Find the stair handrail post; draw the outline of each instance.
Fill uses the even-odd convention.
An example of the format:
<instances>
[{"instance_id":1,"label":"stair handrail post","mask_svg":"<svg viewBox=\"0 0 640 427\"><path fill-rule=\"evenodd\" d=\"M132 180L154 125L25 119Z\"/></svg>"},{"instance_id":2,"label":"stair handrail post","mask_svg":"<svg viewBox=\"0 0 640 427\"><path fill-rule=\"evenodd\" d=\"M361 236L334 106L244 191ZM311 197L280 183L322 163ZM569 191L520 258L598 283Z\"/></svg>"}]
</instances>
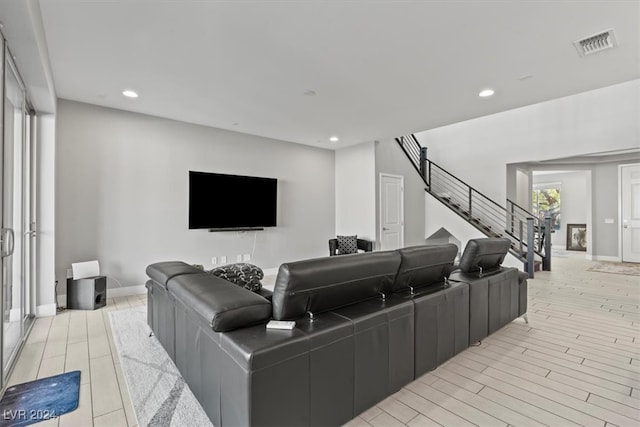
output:
<instances>
[{"instance_id":1,"label":"stair handrail post","mask_svg":"<svg viewBox=\"0 0 640 427\"><path fill-rule=\"evenodd\" d=\"M544 253L543 264L542 266L544 271L551 271L551 224L551 214L548 210L545 214L544 223L544 231L543 229L544 237Z\"/></svg>"},{"instance_id":2,"label":"stair handrail post","mask_svg":"<svg viewBox=\"0 0 640 427\"><path fill-rule=\"evenodd\" d=\"M427 177L427 147L420 147L420 171L423 178L426 179Z\"/></svg>"},{"instance_id":3,"label":"stair handrail post","mask_svg":"<svg viewBox=\"0 0 640 427\"><path fill-rule=\"evenodd\" d=\"M427 159L428 169L428 177L427 179L429 192L430 191L432 190L432 162L428 160Z\"/></svg>"},{"instance_id":4,"label":"stair handrail post","mask_svg":"<svg viewBox=\"0 0 640 427\"><path fill-rule=\"evenodd\" d=\"M468 193L468 219L471 223L472 219L472 195L473 189L470 187L469 186Z\"/></svg>"},{"instance_id":5,"label":"stair handrail post","mask_svg":"<svg viewBox=\"0 0 640 427\"><path fill-rule=\"evenodd\" d=\"M514 231L515 221L515 207L513 203L509 200L507 198L507 202L510 207L510 217L511 215L510 222L510 228L512 235Z\"/></svg>"},{"instance_id":6,"label":"stair handrail post","mask_svg":"<svg viewBox=\"0 0 640 427\"><path fill-rule=\"evenodd\" d=\"M519 221L518 239L519 245L519 253L521 254L524 252L523 241L524 234L523 229L524 229L523 224L523 222L520 218Z\"/></svg>"},{"instance_id":7,"label":"stair handrail post","mask_svg":"<svg viewBox=\"0 0 640 427\"><path fill-rule=\"evenodd\" d=\"M534 278L534 225L534 217L527 217L527 267L527 271L529 278Z\"/></svg>"}]
</instances>

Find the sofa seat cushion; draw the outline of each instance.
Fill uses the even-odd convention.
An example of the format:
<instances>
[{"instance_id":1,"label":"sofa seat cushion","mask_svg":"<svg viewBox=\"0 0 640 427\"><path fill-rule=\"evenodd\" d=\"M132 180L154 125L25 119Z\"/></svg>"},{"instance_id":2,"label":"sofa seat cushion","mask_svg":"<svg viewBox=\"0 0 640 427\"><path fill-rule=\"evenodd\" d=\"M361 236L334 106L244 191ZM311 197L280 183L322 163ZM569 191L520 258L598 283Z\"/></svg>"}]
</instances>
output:
<instances>
[{"instance_id":1,"label":"sofa seat cushion","mask_svg":"<svg viewBox=\"0 0 640 427\"><path fill-rule=\"evenodd\" d=\"M146 274L152 279L166 288L169 281L173 278L181 275L190 274L202 274L204 271L181 261L166 261L164 262L159 262L151 264L146 268Z\"/></svg>"},{"instance_id":2,"label":"sofa seat cushion","mask_svg":"<svg viewBox=\"0 0 640 427\"><path fill-rule=\"evenodd\" d=\"M217 276L253 292L259 292L263 286L260 281L264 276L262 269L252 264L246 263L235 263L218 267L217 267L209 271L210 274Z\"/></svg>"},{"instance_id":3,"label":"sofa seat cushion","mask_svg":"<svg viewBox=\"0 0 640 427\"><path fill-rule=\"evenodd\" d=\"M277 320L293 320L303 316L308 312L316 314L377 297L390 288L395 278L400 262L400 255L394 251L387 252L373 252L337 257L329 257L286 263L280 266L274 289L273 300L273 317Z\"/></svg>"},{"instance_id":4,"label":"sofa seat cushion","mask_svg":"<svg viewBox=\"0 0 640 427\"><path fill-rule=\"evenodd\" d=\"M267 321L271 315L271 303L263 297L218 277L207 274L194 275L189 274L175 277L168 282L168 288L172 295L203 318L216 332L223 332Z\"/></svg>"},{"instance_id":5,"label":"sofa seat cushion","mask_svg":"<svg viewBox=\"0 0 640 427\"><path fill-rule=\"evenodd\" d=\"M436 286L442 286L446 277L451 269L457 252L457 246L453 244L447 244L443 245L426 245L403 248L398 250L401 256L401 262L395 282L392 288L392 292L398 292L405 291L411 288L418 288Z\"/></svg>"}]
</instances>

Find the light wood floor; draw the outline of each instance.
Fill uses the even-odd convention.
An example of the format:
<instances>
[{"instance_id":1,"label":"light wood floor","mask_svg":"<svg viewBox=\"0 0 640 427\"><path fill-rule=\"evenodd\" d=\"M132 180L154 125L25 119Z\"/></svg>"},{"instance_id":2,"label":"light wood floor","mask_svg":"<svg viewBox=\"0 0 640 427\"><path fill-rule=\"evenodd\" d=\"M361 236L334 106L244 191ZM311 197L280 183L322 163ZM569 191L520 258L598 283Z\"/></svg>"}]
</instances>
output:
<instances>
[{"instance_id":1,"label":"light wood floor","mask_svg":"<svg viewBox=\"0 0 640 427\"><path fill-rule=\"evenodd\" d=\"M347 426L488 426L527 425L571 426L575 425L602 426L608 425L627 426L640 425L640 313L639 309L640 277L586 271L590 264L581 253L564 258L554 258L553 272L536 272L536 279L529 281L529 325L518 319L483 341L480 346L470 348L349 422ZM143 295L109 300L106 308L96 311L66 311L53 318L38 318L9 383L18 383L77 369L83 370L79 410L39 425L82 426L135 426L136 422L111 334L107 311L145 304L147 298Z\"/></svg>"}]
</instances>

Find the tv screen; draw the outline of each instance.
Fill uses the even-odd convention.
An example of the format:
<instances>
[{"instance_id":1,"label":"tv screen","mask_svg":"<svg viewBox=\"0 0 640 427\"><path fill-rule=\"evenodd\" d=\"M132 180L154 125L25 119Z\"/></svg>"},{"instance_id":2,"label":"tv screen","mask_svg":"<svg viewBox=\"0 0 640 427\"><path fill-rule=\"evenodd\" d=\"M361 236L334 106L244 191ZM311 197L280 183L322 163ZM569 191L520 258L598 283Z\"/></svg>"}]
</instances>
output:
<instances>
[{"instance_id":1,"label":"tv screen","mask_svg":"<svg viewBox=\"0 0 640 427\"><path fill-rule=\"evenodd\" d=\"M277 180L272 178L265 178L190 171L189 176L189 229L222 229L276 227L277 205Z\"/></svg>"}]
</instances>

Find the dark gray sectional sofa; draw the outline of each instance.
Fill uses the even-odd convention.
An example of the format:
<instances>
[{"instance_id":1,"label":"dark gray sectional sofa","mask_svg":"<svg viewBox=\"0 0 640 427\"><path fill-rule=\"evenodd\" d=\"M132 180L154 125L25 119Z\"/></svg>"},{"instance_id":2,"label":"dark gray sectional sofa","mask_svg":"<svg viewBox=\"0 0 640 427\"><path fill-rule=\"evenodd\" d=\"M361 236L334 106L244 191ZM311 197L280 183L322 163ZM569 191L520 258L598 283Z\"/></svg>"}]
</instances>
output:
<instances>
[{"instance_id":1,"label":"dark gray sectional sofa","mask_svg":"<svg viewBox=\"0 0 640 427\"><path fill-rule=\"evenodd\" d=\"M148 266L148 323L215 426L279 425L339 425L344 423L502 326L526 312L526 276L515 269L499 267L509 246L503 239L478 239L469 242L457 271L452 264L458 249L453 245L423 246L286 263L280 267L273 293L256 294L181 262L160 262ZM294 330L275 330L264 327L270 319L297 321Z\"/></svg>"}]
</instances>

